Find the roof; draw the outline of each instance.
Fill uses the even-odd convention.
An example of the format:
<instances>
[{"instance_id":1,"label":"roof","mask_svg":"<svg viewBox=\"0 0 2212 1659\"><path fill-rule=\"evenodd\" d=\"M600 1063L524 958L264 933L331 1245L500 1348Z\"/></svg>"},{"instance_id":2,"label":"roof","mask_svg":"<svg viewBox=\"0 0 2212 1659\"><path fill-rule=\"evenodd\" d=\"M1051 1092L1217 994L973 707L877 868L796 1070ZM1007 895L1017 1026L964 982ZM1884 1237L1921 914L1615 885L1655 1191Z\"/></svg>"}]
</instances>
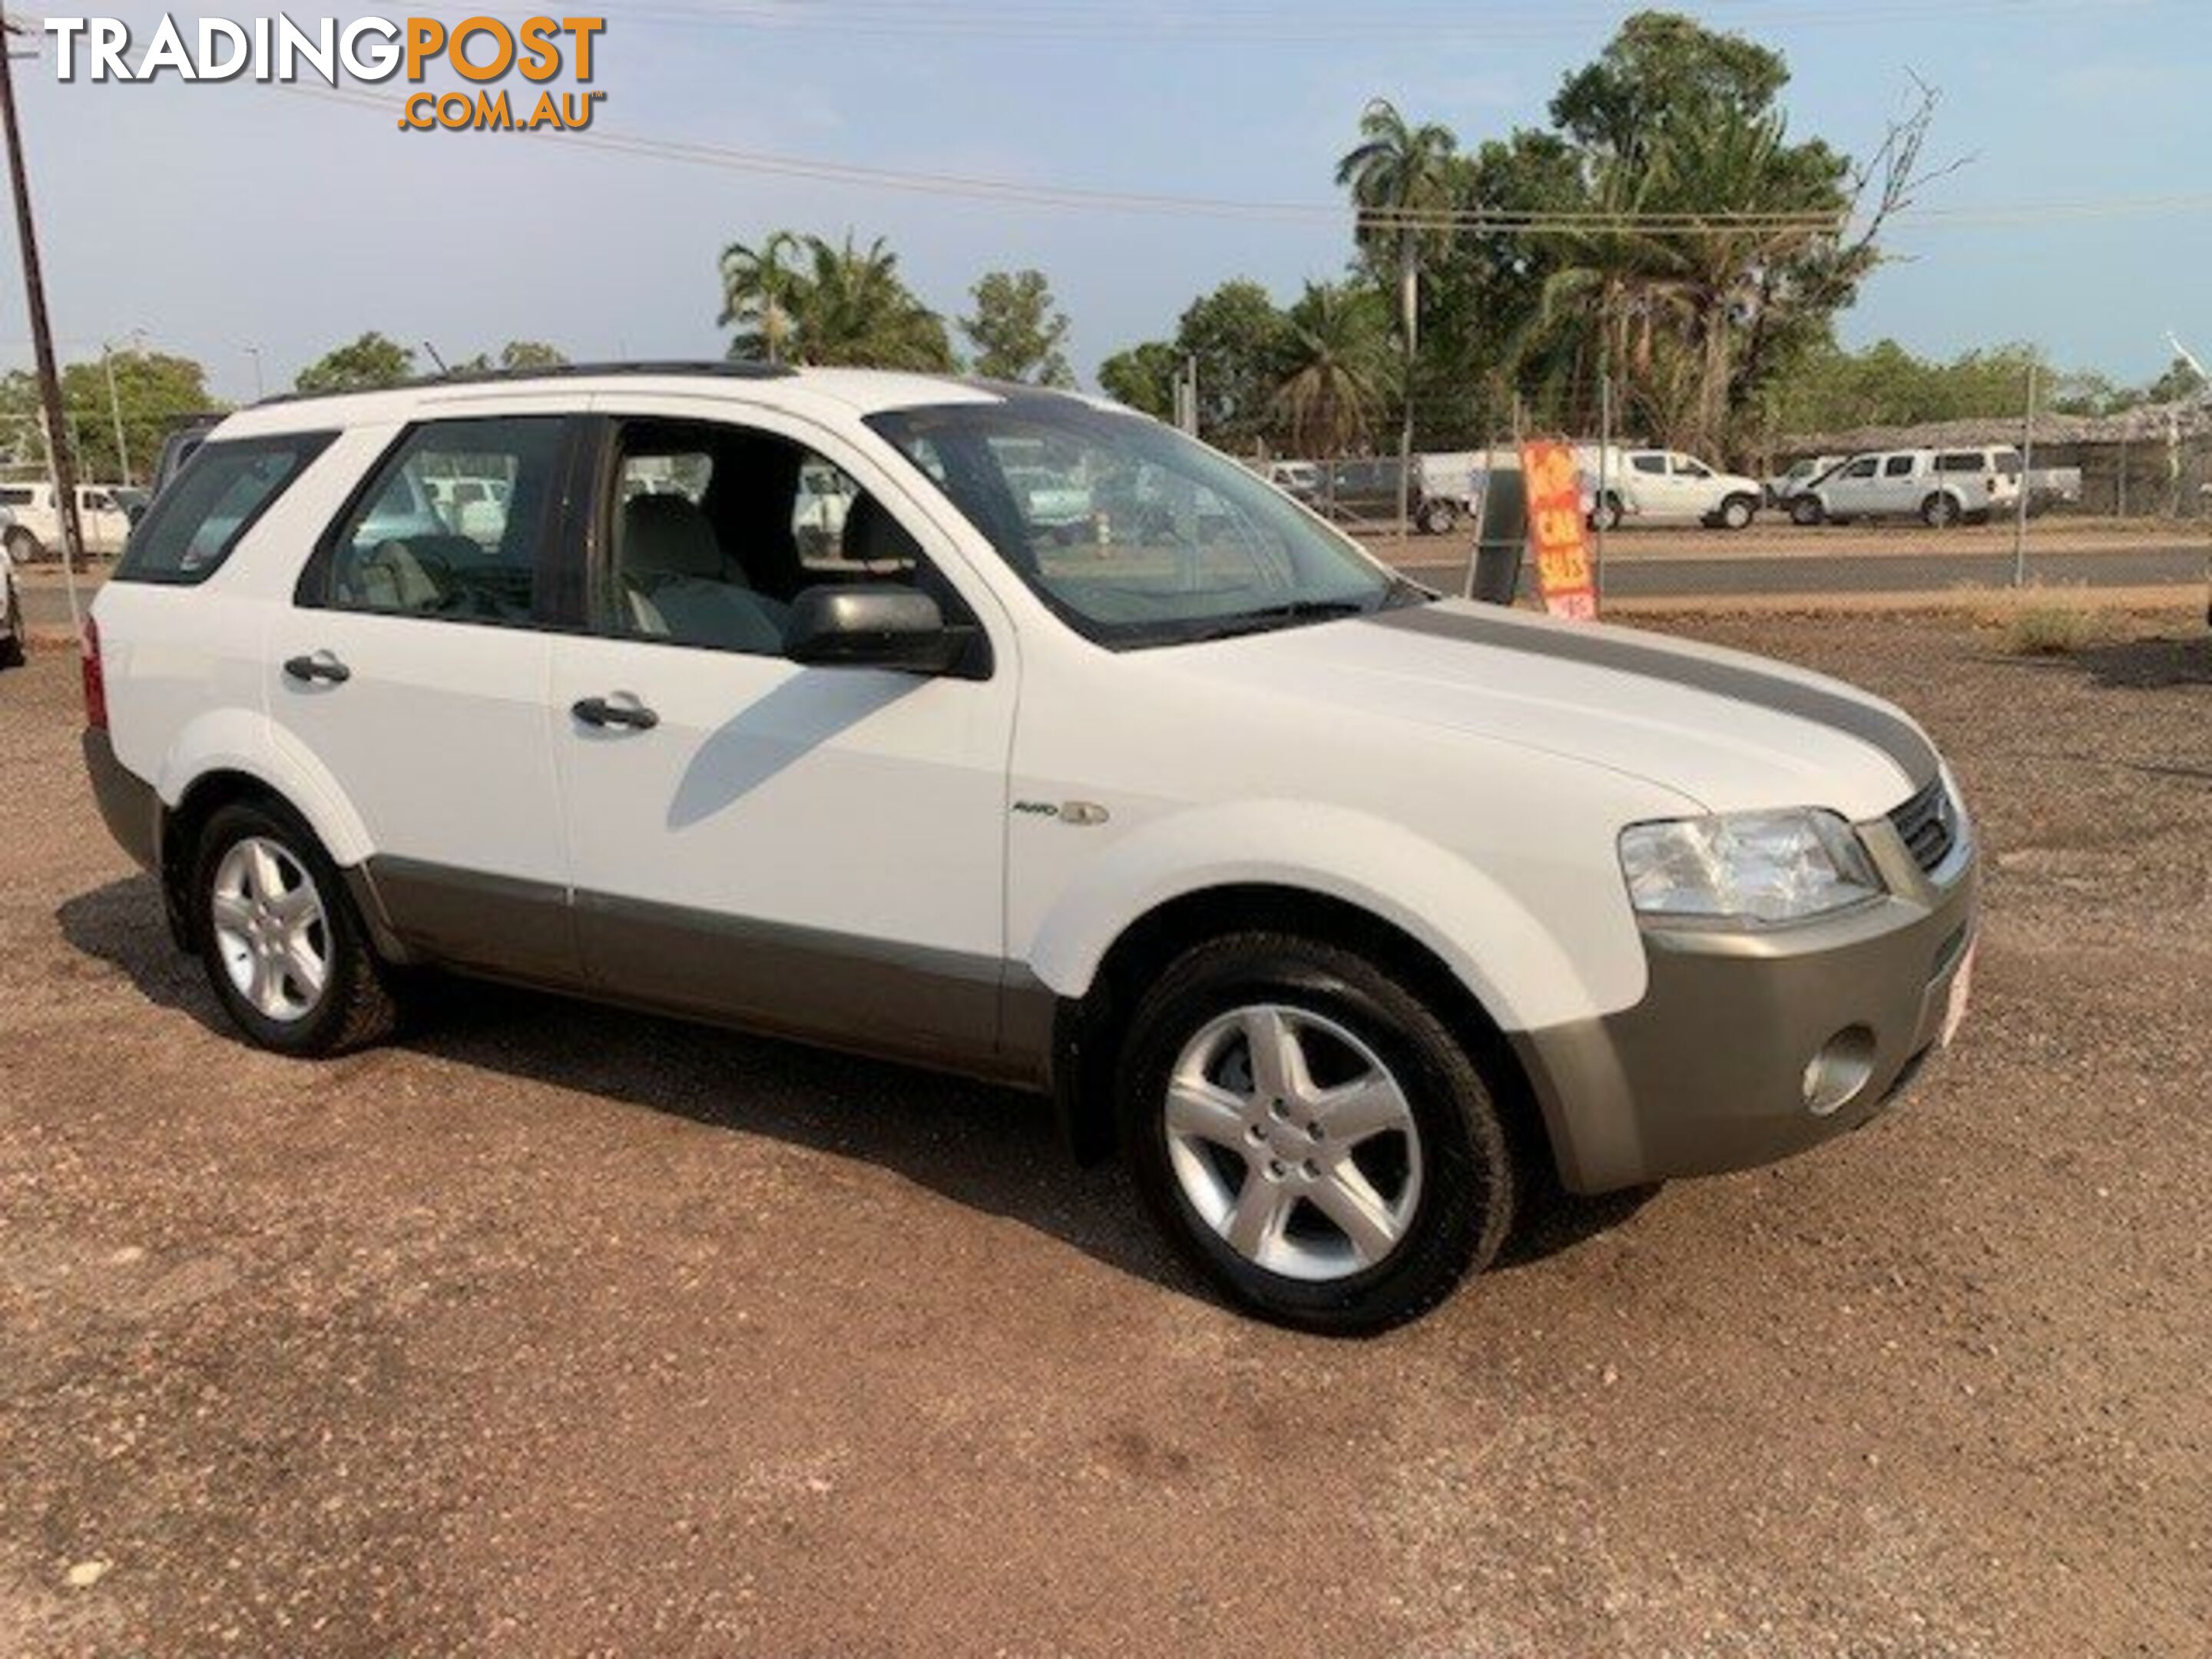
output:
<instances>
[{"instance_id":1,"label":"roof","mask_svg":"<svg viewBox=\"0 0 2212 1659\"><path fill-rule=\"evenodd\" d=\"M1078 394L955 376L863 368L771 366L755 362L707 362L566 365L553 369L447 374L386 389L325 394L291 393L264 399L234 415L225 427L230 437L291 431L335 417L354 425L416 420L431 411L483 410L560 394L565 398L611 392L727 400L737 404L851 417L892 410L961 403L989 404L1018 397L1066 398L1105 408L1114 405Z\"/></svg>"},{"instance_id":2,"label":"roof","mask_svg":"<svg viewBox=\"0 0 2212 1659\"><path fill-rule=\"evenodd\" d=\"M2106 415L2088 416L2040 412L2034 418L2032 434L2036 444L2050 446L2166 442L2171 434L2187 439L2212 434L2212 399L2194 397L2167 403L2145 404ZM1869 426L1825 433L1791 434L1775 445L1778 454L1861 453L1871 451L2019 445L2025 433L2022 416L1926 422L1901 426Z\"/></svg>"}]
</instances>

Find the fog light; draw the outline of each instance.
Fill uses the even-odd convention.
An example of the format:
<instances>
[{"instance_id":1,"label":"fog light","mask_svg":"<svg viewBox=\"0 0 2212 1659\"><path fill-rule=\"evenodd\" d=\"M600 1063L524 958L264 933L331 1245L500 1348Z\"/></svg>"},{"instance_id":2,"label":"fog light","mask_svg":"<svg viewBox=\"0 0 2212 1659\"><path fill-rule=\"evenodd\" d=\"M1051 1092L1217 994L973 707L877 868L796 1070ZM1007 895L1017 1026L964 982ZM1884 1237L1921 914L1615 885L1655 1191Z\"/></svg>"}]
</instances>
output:
<instances>
[{"instance_id":1,"label":"fog light","mask_svg":"<svg viewBox=\"0 0 2212 1659\"><path fill-rule=\"evenodd\" d=\"M1856 1097L1865 1086L1871 1073L1875 1047L1873 1033L1868 1027L1854 1025L1838 1032L1808 1060L1802 1077L1802 1091L1805 1105L1813 1115L1824 1116L1832 1114Z\"/></svg>"}]
</instances>

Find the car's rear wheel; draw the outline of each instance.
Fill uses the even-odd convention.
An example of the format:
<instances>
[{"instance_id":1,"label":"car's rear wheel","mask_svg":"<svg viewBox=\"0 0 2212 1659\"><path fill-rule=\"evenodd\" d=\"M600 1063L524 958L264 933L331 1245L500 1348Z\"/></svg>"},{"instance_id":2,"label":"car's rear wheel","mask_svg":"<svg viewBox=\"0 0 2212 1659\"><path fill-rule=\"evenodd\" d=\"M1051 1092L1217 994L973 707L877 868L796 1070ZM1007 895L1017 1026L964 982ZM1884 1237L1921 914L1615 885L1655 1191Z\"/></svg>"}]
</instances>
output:
<instances>
[{"instance_id":1,"label":"car's rear wheel","mask_svg":"<svg viewBox=\"0 0 2212 1659\"><path fill-rule=\"evenodd\" d=\"M1427 533L1449 536L1457 526L1458 515L1455 507L1449 501L1435 501L1426 505L1422 508L1419 519L1419 529Z\"/></svg>"},{"instance_id":2,"label":"car's rear wheel","mask_svg":"<svg viewBox=\"0 0 2212 1659\"><path fill-rule=\"evenodd\" d=\"M191 891L199 950L211 988L240 1030L258 1045L292 1055L322 1055L363 1046L388 1034L394 1022L394 1006L384 972L334 866L307 826L288 810L269 804L244 801L217 809L200 835Z\"/></svg>"},{"instance_id":3,"label":"car's rear wheel","mask_svg":"<svg viewBox=\"0 0 2212 1659\"><path fill-rule=\"evenodd\" d=\"M1958 523L1961 515L1960 505L1956 499L1947 493L1939 491L1929 495L1923 504L1921 516L1928 526L1934 528L1948 528Z\"/></svg>"},{"instance_id":4,"label":"car's rear wheel","mask_svg":"<svg viewBox=\"0 0 2212 1659\"><path fill-rule=\"evenodd\" d=\"M1790 514L1792 523L1801 526L1811 526L1820 525L1824 516L1823 506L1818 497L1804 493L1792 498L1790 504Z\"/></svg>"},{"instance_id":5,"label":"car's rear wheel","mask_svg":"<svg viewBox=\"0 0 2212 1659\"><path fill-rule=\"evenodd\" d=\"M26 528L16 526L6 532L3 544L11 559L18 563L35 562L42 556L43 549L36 536Z\"/></svg>"},{"instance_id":6,"label":"car's rear wheel","mask_svg":"<svg viewBox=\"0 0 2212 1659\"><path fill-rule=\"evenodd\" d=\"M1433 1009L1366 959L1347 950L1288 936L1249 933L1193 948L1160 976L1134 1013L1120 1071L1122 1140L1146 1205L1182 1255L1222 1293L1269 1318L1299 1328L1348 1335L1386 1328L1427 1311L1495 1255L1513 1221L1515 1180L1504 1126L1482 1071Z\"/></svg>"},{"instance_id":7,"label":"car's rear wheel","mask_svg":"<svg viewBox=\"0 0 2212 1659\"><path fill-rule=\"evenodd\" d=\"M1624 508L1619 497L1609 492L1593 507L1590 517L1593 527L1607 531L1617 530L1624 520Z\"/></svg>"}]
</instances>

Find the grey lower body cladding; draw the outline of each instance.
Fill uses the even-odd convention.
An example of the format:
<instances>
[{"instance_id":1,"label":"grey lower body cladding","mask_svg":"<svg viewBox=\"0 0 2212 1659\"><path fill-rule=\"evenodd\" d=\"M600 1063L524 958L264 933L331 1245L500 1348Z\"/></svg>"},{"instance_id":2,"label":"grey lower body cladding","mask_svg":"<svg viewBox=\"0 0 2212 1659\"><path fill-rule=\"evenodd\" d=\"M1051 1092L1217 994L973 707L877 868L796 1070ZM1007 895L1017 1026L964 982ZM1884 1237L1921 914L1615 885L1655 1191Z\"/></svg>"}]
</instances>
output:
<instances>
[{"instance_id":1,"label":"grey lower body cladding","mask_svg":"<svg viewBox=\"0 0 2212 1659\"><path fill-rule=\"evenodd\" d=\"M1052 994L1022 969L997 957L911 946L684 907L647 902L379 856L349 873L357 897L387 951L488 975L871 1054L1041 1086L1048 1078Z\"/></svg>"},{"instance_id":2,"label":"grey lower body cladding","mask_svg":"<svg viewBox=\"0 0 2212 1659\"><path fill-rule=\"evenodd\" d=\"M1540 1100L1565 1185L1585 1194L1776 1162L1865 1123L1892 1101L1942 1036L1955 979L1965 969L1974 938L1975 872L1968 862L1943 889L1885 899L1833 918L1761 934L1648 932L1649 988L1639 1004L1617 1014L1522 1033L1512 1040ZM1816 1109L1808 1099L1808 1066L1842 1038L1856 1084L1844 1098Z\"/></svg>"}]
</instances>

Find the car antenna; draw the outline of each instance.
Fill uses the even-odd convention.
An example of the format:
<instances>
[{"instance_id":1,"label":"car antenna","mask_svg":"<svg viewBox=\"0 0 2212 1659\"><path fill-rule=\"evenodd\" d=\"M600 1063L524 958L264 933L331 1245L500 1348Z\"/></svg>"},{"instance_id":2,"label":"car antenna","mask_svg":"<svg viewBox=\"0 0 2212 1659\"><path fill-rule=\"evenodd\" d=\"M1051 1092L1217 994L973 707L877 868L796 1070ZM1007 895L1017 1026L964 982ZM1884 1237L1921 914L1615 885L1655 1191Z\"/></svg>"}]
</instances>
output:
<instances>
[{"instance_id":1,"label":"car antenna","mask_svg":"<svg viewBox=\"0 0 2212 1659\"><path fill-rule=\"evenodd\" d=\"M441 375L449 375L451 372L447 363L433 344L426 339L422 343L425 351L435 364Z\"/></svg>"}]
</instances>

